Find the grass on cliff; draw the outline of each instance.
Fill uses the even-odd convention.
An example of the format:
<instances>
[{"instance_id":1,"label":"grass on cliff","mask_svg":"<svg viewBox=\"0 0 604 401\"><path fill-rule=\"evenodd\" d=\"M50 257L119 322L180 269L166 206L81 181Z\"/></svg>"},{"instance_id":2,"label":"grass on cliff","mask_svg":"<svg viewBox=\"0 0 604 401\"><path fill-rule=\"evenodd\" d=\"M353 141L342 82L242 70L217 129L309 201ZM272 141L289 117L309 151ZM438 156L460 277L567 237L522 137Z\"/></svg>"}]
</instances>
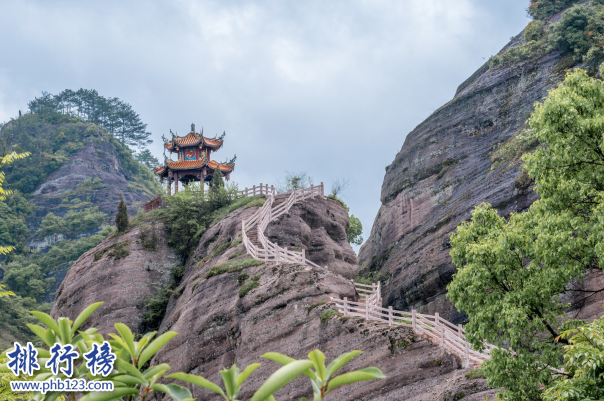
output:
<instances>
[{"instance_id":1,"label":"grass on cliff","mask_svg":"<svg viewBox=\"0 0 604 401\"><path fill-rule=\"evenodd\" d=\"M499 145L491 155L491 160L492 168L495 168L505 163L513 162L521 159L524 154L534 151L539 145L539 141L533 131L529 129L526 129L512 135L509 140L504 143Z\"/></svg>"},{"instance_id":2,"label":"grass on cliff","mask_svg":"<svg viewBox=\"0 0 604 401\"><path fill-rule=\"evenodd\" d=\"M247 258L230 261L214 266L205 276L206 279L215 276L226 273L238 272L244 269L249 267L258 266L265 263L261 261L250 257Z\"/></svg>"}]
</instances>

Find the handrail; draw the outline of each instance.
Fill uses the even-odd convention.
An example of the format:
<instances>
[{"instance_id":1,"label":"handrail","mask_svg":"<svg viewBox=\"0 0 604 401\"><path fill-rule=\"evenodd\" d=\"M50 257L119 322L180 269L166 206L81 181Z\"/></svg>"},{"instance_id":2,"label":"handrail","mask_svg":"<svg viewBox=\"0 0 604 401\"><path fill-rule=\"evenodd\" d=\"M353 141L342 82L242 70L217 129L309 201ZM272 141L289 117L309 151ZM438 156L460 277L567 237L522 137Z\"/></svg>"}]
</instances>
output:
<instances>
[{"instance_id":1,"label":"handrail","mask_svg":"<svg viewBox=\"0 0 604 401\"><path fill-rule=\"evenodd\" d=\"M249 218L242 221L242 241L246 248L248 254L254 258L269 263L293 263L318 267L318 265L306 259L304 248L301 252L289 250L285 247L282 247L268 240L264 234L265 230L272 221L287 213L294 204L306 199L324 195L324 187L322 182L319 186L311 185L311 188L305 188L277 194L280 195L285 195L289 194L287 200L275 207L273 206L277 193L274 187L267 184L254 185L251 189L247 188L241 192L243 197L263 194L266 195L266 200L263 206L259 209ZM249 238L250 233L254 233L254 229L257 238L261 246L256 246Z\"/></svg>"},{"instance_id":2,"label":"handrail","mask_svg":"<svg viewBox=\"0 0 604 401\"><path fill-rule=\"evenodd\" d=\"M359 302L349 301L347 297L342 299L331 297L331 301L336 305L336 309L346 317L359 317L369 321L371 320L386 324L390 327L399 326L412 328L417 334L426 336L431 341L459 356L464 362L464 367L477 366L490 358L490 351L497 346L485 343L485 348L483 352L479 352L473 349L468 341L464 339L465 333L461 325L456 325L440 317L438 313L432 315L418 314L415 309L410 312L394 310L392 307L382 308L381 283L369 285L353 282L357 291L370 294L360 298ZM366 289L371 287L371 291Z\"/></svg>"}]
</instances>

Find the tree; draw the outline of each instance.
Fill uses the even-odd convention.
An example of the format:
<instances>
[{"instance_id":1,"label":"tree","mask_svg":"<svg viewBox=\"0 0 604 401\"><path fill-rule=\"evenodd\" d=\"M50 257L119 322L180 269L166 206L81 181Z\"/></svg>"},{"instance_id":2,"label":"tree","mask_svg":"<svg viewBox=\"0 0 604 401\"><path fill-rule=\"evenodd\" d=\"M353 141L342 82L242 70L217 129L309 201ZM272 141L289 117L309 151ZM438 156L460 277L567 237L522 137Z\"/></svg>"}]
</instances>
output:
<instances>
[{"instance_id":1,"label":"tree","mask_svg":"<svg viewBox=\"0 0 604 401\"><path fill-rule=\"evenodd\" d=\"M150 137L151 133L147 131L147 124L143 123L138 113L135 112L130 104L124 102L117 98L107 98L100 96L96 90L88 90L82 88L75 92L68 89L63 91L56 96L46 92L42 92L42 96L28 103L29 108L32 113L45 115L62 114L78 117L87 122L93 123L106 130L118 139L122 144L132 147L143 148L151 143Z\"/></svg>"},{"instance_id":2,"label":"tree","mask_svg":"<svg viewBox=\"0 0 604 401\"><path fill-rule=\"evenodd\" d=\"M565 351L564 359L566 363L565 370L568 377L558 381L544 393L544 401L572 401L599 400L604 399L604 316L591 324L562 332L561 337L569 340L569 345L564 347Z\"/></svg>"},{"instance_id":3,"label":"tree","mask_svg":"<svg viewBox=\"0 0 604 401\"><path fill-rule=\"evenodd\" d=\"M343 193L349 185L349 181L345 179L341 179L339 178L334 181L332 181L331 191L330 195L331 195L335 198L341 197Z\"/></svg>"},{"instance_id":4,"label":"tree","mask_svg":"<svg viewBox=\"0 0 604 401\"><path fill-rule=\"evenodd\" d=\"M363 238L361 235L363 230L361 221L352 214L349 219L349 228L347 232L348 242L354 245L361 245L363 242Z\"/></svg>"},{"instance_id":5,"label":"tree","mask_svg":"<svg viewBox=\"0 0 604 401\"><path fill-rule=\"evenodd\" d=\"M0 160L0 169L8 165L16 160L23 159L31 154L27 152L18 153L14 151L10 152L8 150L12 144L5 142L4 137L0 144L2 147L2 156ZM7 196L13 192L9 190L3 189L3 185L5 176L4 172L0 170L0 201L5 201ZM0 255L5 255L12 251L14 248L11 246L4 247L0 245ZM4 126L0 126L0 130L2 130Z\"/></svg>"},{"instance_id":6,"label":"tree","mask_svg":"<svg viewBox=\"0 0 604 401\"><path fill-rule=\"evenodd\" d=\"M550 387L563 378L552 369L561 369L563 346L569 342L562 332L582 324L566 317L565 310L569 305L561 301L561 294L573 293L572 280L580 280L588 269L603 269L604 263L604 155L602 151L604 126L604 84L601 80L589 77L585 70L573 70L559 87L551 91L543 103L538 103L528 122L541 144L534 153L523 156L526 172L536 183L535 187L540 197L526 213L514 214L507 220L487 204L479 205L473 213L471 221L462 223L451 237L451 257L458 270L448 287L450 300L469 316L469 322L465 327L468 339L477 349L482 349L483 340L498 345L509 344L509 349L496 349L491 352L492 358L483 365L490 386L506 388L502 397L511 400L533 400L542 398L542 386Z\"/></svg>"},{"instance_id":7,"label":"tree","mask_svg":"<svg viewBox=\"0 0 604 401\"><path fill-rule=\"evenodd\" d=\"M209 200L211 207L215 210L227 205L228 205L229 201L228 196L223 177L221 170L217 167L213 175L211 182L211 188L210 193Z\"/></svg>"},{"instance_id":8,"label":"tree","mask_svg":"<svg viewBox=\"0 0 604 401\"><path fill-rule=\"evenodd\" d=\"M115 218L115 222L118 232L124 233L128 227L129 223L127 206L123 198L123 196L120 192L120 201L118 207L118 211Z\"/></svg>"},{"instance_id":9,"label":"tree","mask_svg":"<svg viewBox=\"0 0 604 401\"><path fill-rule=\"evenodd\" d=\"M313 179L308 175L306 171L292 172L286 171L285 177L279 179L276 186L279 192L287 192L303 188L308 187L313 184Z\"/></svg>"},{"instance_id":10,"label":"tree","mask_svg":"<svg viewBox=\"0 0 604 401\"><path fill-rule=\"evenodd\" d=\"M161 166L159 160L155 157L153 155L148 149L146 149L134 155L135 159L140 163L145 165L146 166L151 170L153 170L153 167L157 167Z\"/></svg>"}]
</instances>

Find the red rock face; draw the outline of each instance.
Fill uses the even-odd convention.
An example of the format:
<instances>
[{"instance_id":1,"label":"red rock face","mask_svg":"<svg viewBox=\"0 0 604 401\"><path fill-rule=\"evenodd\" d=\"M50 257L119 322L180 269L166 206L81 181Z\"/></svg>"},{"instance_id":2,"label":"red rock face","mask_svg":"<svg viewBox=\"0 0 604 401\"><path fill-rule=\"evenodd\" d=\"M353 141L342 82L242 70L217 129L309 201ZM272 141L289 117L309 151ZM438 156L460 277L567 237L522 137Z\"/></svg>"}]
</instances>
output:
<instances>
[{"instance_id":1,"label":"red rock face","mask_svg":"<svg viewBox=\"0 0 604 401\"><path fill-rule=\"evenodd\" d=\"M263 362L246 384L240 398L247 399L279 366L260 357L266 352L276 351L301 359L315 348L321 349L330 361L342 353L355 349L364 351L346 369L352 370L375 365L387 375L388 379L339 388L329 398L336 400L451 400L463 396L471 400L493 395L494 390L488 389L484 379L466 380L459 360L432 343L404 328L389 329L361 320L336 315L322 322L323 311L334 308L329 297L357 298L353 283L346 277L356 270L345 244L341 242L349 217L339 202L326 199L306 200L266 232L287 232L286 237L308 250L315 249L313 260L325 262L328 267L316 269L305 266L262 264L204 278L215 266L228 262L249 260L239 240L242 220L250 217L258 208L238 209L205 232L187 266L182 281L173 294L159 332L171 330L180 333L154 357L152 363L168 363L173 370L202 375L221 384L219 370L236 362L242 369L251 363ZM73 319L88 304L99 300L107 302L90 318L89 325L100 328L102 333L113 332L113 322L122 321L136 331L140 324L144 310L141 306L155 284L166 283L169 267L177 263L174 256L164 247L154 253L143 250L137 242L137 227L122 236L107 240L84 255L71 269L63 284L52 312L53 316L68 316ZM298 400L303 396L312 397L311 385L305 377L297 379L277 393L277 400ZM110 259L108 250L95 262L94 255L118 242L129 241L129 255L119 260ZM256 279L258 286L241 297L240 274L248 274L244 282ZM220 400L207 391L194 388L194 396L204 400Z\"/></svg>"},{"instance_id":2,"label":"red rock face","mask_svg":"<svg viewBox=\"0 0 604 401\"><path fill-rule=\"evenodd\" d=\"M135 227L119 237L106 239L96 247L83 254L69 270L58 291L51 314L53 317L68 316L73 319L87 306L95 302L105 302L86 322L86 327L97 327L101 333L115 332L114 323L120 322L126 324L135 332L139 332L144 314L144 300L155 292L157 287L165 287L168 281L170 268L179 265L179 259L171 249L167 247L162 225L157 225L158 242L156 251L148 251L143 248L140 239L140 227ZM122 243L130 254L120 260L111 256L116 244Z\"/></svg>"},{"instance_id":3,"label":"red rock face","mask_svg":"<svg viewBox=\"0 0 604 401\"><path fill-rule=\"evenodd\" d=\"M449 255L449 236L461 222L470 218L472 210L482 202L489 202L503 215L526 210L537 197L531 187L525 188L516 182L521 170L521 161L517 160L495 166L491 162L492 152L523 128L534 102L542 100L546 93L564 79L564 61L559 53L551 53L538 60L495 70L482 68L461 86L453 99L434 113L407 136L401 150L387 170L383 183L381 197L382 205L374 222L370 236L359 252L362 274L379 278L383 283L385 304L400 310L417 309L423 313L438 313L457 324L465 320L446 299L446 287L456 270Z\"/></svg>"}]
</instances>

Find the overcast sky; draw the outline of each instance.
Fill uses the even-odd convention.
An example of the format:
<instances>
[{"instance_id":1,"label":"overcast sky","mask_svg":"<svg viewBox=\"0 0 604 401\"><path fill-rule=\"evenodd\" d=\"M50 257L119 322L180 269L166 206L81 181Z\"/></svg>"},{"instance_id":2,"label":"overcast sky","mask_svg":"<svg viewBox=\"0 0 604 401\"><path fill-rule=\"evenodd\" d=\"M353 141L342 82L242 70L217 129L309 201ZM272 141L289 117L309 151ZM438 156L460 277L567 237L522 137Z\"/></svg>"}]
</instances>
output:
<instances>
[{"instance_id":1,"label":"overcast sky","mask_svg":"<svg viewBox=\"0 0 604 401\"><path fill-rule=\"evenodd\" d=\"M363 223L366 240L380 205L380 191L385 172L411 130L453 96L458 86L529 23L525 10L529 0L390 0L190 1L23 1L13 0L0 2L0 35L2 39L0 65L0 122L27 110L27 102L45 91L55 94L65 89L93 88L106 97L118 97L133 106L153 134L152 152L162 160L161 135L173 130L182 135L189 131L192 121L207 134L227 132L225 145L214 157L221 162L237 153L237 165L232 177L242 187L260 183L273 183L287 171L307 171L316 183L325 182L327 189L338 176L351 182L343 198Z\"/></svg>"}]
</instances>

